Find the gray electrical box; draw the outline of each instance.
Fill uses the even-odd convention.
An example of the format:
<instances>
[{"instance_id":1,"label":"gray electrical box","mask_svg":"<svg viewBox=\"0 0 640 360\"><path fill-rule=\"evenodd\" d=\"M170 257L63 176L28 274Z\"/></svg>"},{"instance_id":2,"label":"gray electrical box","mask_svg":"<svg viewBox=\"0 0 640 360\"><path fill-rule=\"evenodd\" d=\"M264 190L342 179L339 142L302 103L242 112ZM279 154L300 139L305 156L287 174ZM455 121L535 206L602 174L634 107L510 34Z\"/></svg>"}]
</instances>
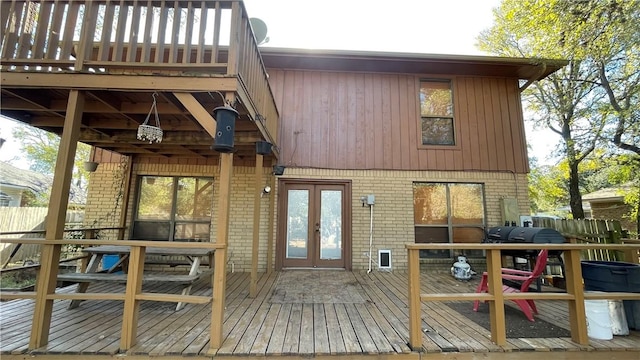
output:
<instances>
[{"instance_id":1,"label":"gray electrical box","mask_svg":"<svg viewBox=\"0 0 640 360\"><path fill-rule=\"evenodd\" d=\"M374 205L375 203L375 196L371 194L366 196L366 204L369 205Z\"/></svg>"}]
</instances>

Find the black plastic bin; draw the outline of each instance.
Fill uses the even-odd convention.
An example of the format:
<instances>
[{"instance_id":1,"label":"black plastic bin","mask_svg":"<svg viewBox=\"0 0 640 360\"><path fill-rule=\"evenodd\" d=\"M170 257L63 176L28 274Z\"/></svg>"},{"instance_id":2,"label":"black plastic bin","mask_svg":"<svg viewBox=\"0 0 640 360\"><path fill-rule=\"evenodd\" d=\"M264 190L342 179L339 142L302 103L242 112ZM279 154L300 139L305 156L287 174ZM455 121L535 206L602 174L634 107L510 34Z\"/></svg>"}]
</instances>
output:
<instances>
[{"instance_id":1,"label":"black plastic bin","mask_svg":"<svg viewBox=\"0 0 640 360\"><path fill-rule=\"evenodd\" d=\"M640 265L626 262L596 261L582 261L581 264L585 288L586 291L621 292L627 292L640 293ZM623 302L627 321L630 329L640 330L640 301L636 300L624 300Z\"/></svg>"}]
</instances>

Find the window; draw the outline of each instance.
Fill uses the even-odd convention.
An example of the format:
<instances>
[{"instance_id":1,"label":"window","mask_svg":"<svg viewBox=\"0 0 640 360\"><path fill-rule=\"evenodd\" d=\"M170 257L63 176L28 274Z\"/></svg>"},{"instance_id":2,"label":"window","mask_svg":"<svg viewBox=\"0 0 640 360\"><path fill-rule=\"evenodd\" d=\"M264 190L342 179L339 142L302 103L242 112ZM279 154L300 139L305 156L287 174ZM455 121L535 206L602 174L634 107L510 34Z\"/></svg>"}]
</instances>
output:
<instances>
[{"instance_id":1,"label":"window","mask_svg":"<svg viewBox=\"0 0 640 360\"><path fill-rule=\"evenodd\" d=\"M454 122L452 91L450 81L437 81L421 81L420 92L421 128L421 141L422 145L455 145Z\"/></svg>"},{"instance_id":2,"label":"window","mask_svg":"<svg viewBox=\"0 0 640 360\"><path fill-rule=\"evenodd\" d=\"M455 183L414 183L413 189L414 195L414 209L415 243L481 243L484 237L485 220L483 188L483 184ZM458 254L450 254L448 250L423 250L420 257L443 257L447 258ZM476 250L466 250L461 252L468 256L482 256L482 251Z\"/></svg>"},{"instance_id":3,"label":"window","mask_svg":"<svg viewBox=\"0 0 640 360\"><path fill-rule=\"evenodd\" d=\"M135 213L132 234L132 239L149 240L189 241L209 241L213 199L213 178L140 176L138 183L138 200Z\"/></svg>"}]
</instances>

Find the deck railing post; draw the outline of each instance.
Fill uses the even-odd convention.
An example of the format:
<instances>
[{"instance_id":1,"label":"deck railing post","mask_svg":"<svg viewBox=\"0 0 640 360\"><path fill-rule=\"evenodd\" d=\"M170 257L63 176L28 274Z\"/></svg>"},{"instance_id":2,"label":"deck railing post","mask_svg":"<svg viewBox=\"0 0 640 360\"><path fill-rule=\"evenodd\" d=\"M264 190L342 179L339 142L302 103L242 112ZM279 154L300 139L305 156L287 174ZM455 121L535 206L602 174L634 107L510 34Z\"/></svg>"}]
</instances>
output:
<instances>
[{"instance_id":1,"label":"deck railing post","mask_svg":"<svg viewBox=\"0 0 640 360\"><path fill-rule=\"evenodd\" d=\"M142 283L144 268L145 256L146 248L142 246L132 246L130 254L125 295L123 315L122 330L120 345L120 350L127 350L136 344L138 318L139 316L139 301L136 297L142 292Z\"/></svg>"},{"instance_id":2,"label":"deck railing post","mask_svg":"<svg viewBox=\"0 0 640 360\"><path fill-rule=\"evenodd\" d=\"M409 345L413 351L422 351L422 345L421 319L420 280L419 257L419 250L408 249L408 262L409 292L408 296L409 302L409 332L410 338Z\"/></svg>"},{"instance_id":3,"label":"deck railing post","mask_svg":"<svg viewBox=\"0 0 640 360\"><path fill-rule=\"evenodd\" d=\"M500 249L488 249L487 252L488 289L490 294L494 296L494 300L489 302L491 331L491 337L492 341L499 345L506 345L506 331L504 307L504 299L502 287L501 264L501 253Z\"/></svg>"}]
</instances>

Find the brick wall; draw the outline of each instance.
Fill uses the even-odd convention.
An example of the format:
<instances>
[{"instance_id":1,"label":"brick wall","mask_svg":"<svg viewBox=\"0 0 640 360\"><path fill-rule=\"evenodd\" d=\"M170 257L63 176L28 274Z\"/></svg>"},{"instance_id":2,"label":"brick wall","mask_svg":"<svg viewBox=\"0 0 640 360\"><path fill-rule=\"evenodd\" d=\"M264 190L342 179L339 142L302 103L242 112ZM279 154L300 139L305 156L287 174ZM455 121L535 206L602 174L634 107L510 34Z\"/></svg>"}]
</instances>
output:
<instances>
[{"instance_id":1,"label":"brick wall","mask_svg":"<svg viewBox=\"0 0 640 360\"><path fill-rule=\"evenodd\" d=\"M360 197L372 193L376 198L373 214L374 229L372 253L377 256L379 248L392 250L392 266L394 270L404 270L407 266L405 244L414 242L413 203L413 183L417 181L434 182L472 182L484 184L487 221L488 226L501 225L500 198L517 198L520 213L528 214L527 174L467 172L398 171L370 170L336 170L287 168L282 178L294 178L350 180L352 184L352 265L354 270L368 269L368 258L362 254L369 251L370 208L362 206ZM231 218L229 228L229 248L228 271L250 271L251 263L254 194L256 190L254 183L254 167L235 167L232 181ZM101 164L96 172L91 175L86 211L87 225L96 219L102 219L99 226L117 226L121 208L113 209L119 190L113 179L119 164ZM216 166L136 164L133 169L131 192L127 206L127 224L129 228L135 201L136 180L138 175L195 176L212 176L217 179L218 170ZM277 196L277 185L270 195L262 197L260 228L259 271L266 271L268 230L275 231L275 224L268 229L268 214L269 196ZM215 185L214 196L214 207L210 238L215 238L216 229L218 190L219 186ZM270 169L265 169L264 183L268 182Z\"/></svg>"},{"instance_id":2,"label":"brick wall","mask_svg":"<svg viewBox=\"0 0 640 360\"><path fill-rule=\"evenodd\" d=\"M528 184L526 174L467 172L399 171L371 170L336 170L287 168L283 178L336 179L347 179L352 181L352 265L354 270L368 269L368 258L362 254L369 251L370 213L369 207L363 207L360 198L369 194L374 194L376 203L373 210L373 220L374 224L372 254L377 255L379 249L390 249L392 254L392 268L402 270L407 269L407 261L405 243L414 243L413 196L413 182L471 182L484 184L487 221L488 226L501 225L500 198L517 198L520 214L529 214ZM378 269L375 260L372 268Z\"/></svg>"}]
</instances>

